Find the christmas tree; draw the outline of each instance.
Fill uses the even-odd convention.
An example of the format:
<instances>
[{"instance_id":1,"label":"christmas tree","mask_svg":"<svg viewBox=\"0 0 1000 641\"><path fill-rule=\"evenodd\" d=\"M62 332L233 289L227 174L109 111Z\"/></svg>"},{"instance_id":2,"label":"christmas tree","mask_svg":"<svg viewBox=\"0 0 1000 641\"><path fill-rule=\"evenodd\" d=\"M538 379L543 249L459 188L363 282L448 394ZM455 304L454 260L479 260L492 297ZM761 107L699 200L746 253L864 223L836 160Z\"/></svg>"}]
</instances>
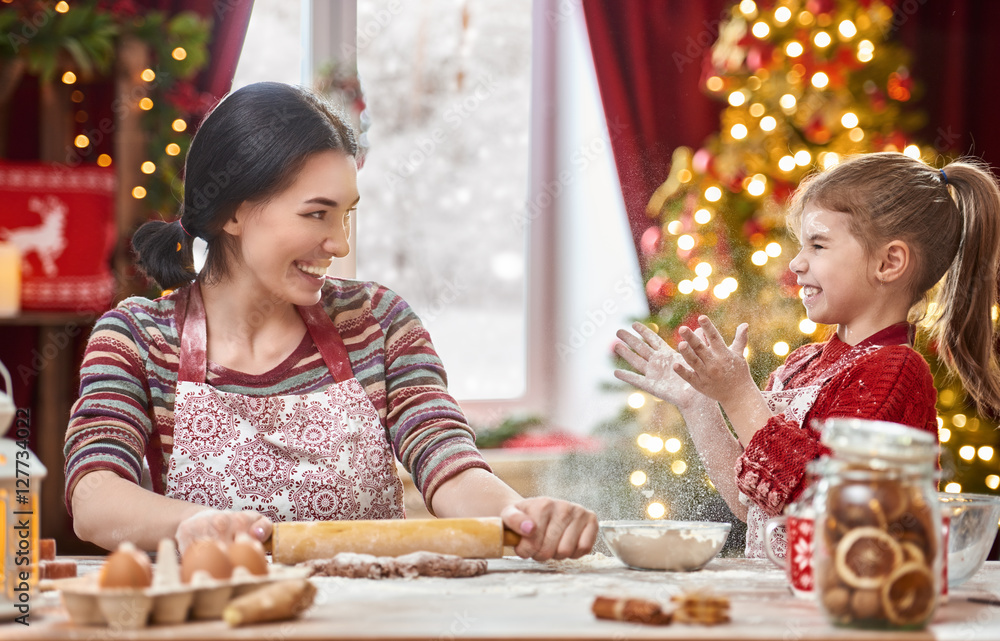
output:
<instances>
[{"instance_id":1,"label":"christmas tree","mask_svg":"<svg viewBox=\"0 0 1000 641\"><path fill-rule=\"evenodd\" d=\"M834 165L849 154L896 150L940 167L948 150L920 143L913 134L925 124L923 115L910 107L920 90L909 72L907 51L890 39L895 24L892 6L879 0L782 0L775 2L745 0L733 6L705 63L702 84L708 95L728 102L720 117L720 129L697 150L675 149L668 178L653 195L646 210L651 223L640 240L646 290L653 314L645 321L674 346L679 326L696 327L697 314L707 314L730 340L740 322L750 323L750 342L745 353L755 378L761 385L789 352L804 343L824 339L833 328L818 327L805 316L794 274L787 268L798 247L783 225L787 198L806 174ZM952 492L997 490L1000 479L993 471L995 424L969 405L958 381L948 379L925 335L917 343L936 373L944 489ZM632 490L648 496L646 514L654 519L670 515L671 488L685 472L710 485L677 414L665 414L654 401L638 391L630 397L628 413L643 431L635 440L648 464L630 474ZM933 318L935 309L927 309L924 323Z\"/></svg>"}]
</instances>

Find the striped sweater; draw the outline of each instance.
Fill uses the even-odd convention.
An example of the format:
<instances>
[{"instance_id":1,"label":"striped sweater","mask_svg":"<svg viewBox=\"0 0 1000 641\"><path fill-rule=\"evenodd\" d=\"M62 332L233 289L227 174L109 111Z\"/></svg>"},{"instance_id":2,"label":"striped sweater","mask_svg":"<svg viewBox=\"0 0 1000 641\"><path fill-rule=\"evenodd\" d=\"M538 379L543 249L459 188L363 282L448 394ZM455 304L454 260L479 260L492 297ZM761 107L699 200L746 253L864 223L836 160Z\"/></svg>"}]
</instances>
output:
<instances>
[{"instance_id":1,"label":"striped sweater","mask_svg":"<svg viewBox=\"0 0 1000 641\"><path fill-rule=\"evenodd\" d=\"M81 368L80 397L73 406L64 446L67 508L71 510L72 491L82 476L96 470L109 470L126 479L141 483L143 457L148 461L154 492L164 494L167 466L172 448L174 394L178 375L179 342L175 303L189 294L187 286L154 301L132 296L99 318L90 336ZM429 510L435 489L461 471L475 467L490 469L474 445L474 434L456 401L447 392L446 374L426 331L411 308L397 294L375 283L328 278L322 290L322 303L343 338L353 372L376 407L395 455L411 475ZM221 390L252 396L295 395L319 391L335 382L307 331L300 346L282 363L262 375L248 375L208 362L206 382Z\"/></svg>"}]
</instances>

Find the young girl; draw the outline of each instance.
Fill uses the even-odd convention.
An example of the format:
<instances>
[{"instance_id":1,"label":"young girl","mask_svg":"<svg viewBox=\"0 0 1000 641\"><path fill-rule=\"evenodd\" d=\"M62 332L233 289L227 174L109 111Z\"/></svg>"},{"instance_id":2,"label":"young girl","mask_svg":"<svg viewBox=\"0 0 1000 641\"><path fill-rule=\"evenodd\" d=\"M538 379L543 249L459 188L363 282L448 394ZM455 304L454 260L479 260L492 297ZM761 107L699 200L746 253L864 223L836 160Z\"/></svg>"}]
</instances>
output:
<instances>
[{"instance_id":1,"label":"young girl","mask_svg":"<svg viewBox=\"0 0 1000 641\"><path fill-rule=\"evenodd\" d=\"M639 337L622 330L616 350L638 373L617 370L615 376L678 406L714 483L737 516L748 521L746 556L763 557L761 526L769 516L778 515L803 489L806 463L826 453L819 440L818 424L827 417L852 417L901 423L937 434L935 389L928 365L912 347L915 328L906 322L913 308L943 276L932 333L949 369L958 374L973 400L987 407L1000 407L1000 371L994 349L996 335L991 313L997 298L998 253L1000 249L1000 192L990 169L972 160L955 162L940 170L896 152L856 156L802 183L792 201L788 221L802 248L789 264L801 288L808 319L837 327L829 341L806 345L794 351L770 377L763 393L756 387L743 354L749 327L741 325L729 347L708 317L700 316L698 329L681 328L677 352L644 325L634 324ZM735 439L723 421L720 405L736 431Z\"/></svg>"},{"instance_id":2,"label":"young girl","mask_svg":"<svg viewBox=\"0 0 1000 641\"><path fill-rule=\"evenodd\" d=\"M516 553L539 560L582 556L590 550L598 533L595 514L575 504L543 497L524 499L493 475L474 445L474 435L455 400L447 393L445 372L425 329L403 299L376 283L326 278L332 259L347 256L350 219L358 204L356 144L351 128L320 99L306 90L276 83L259 83L236 91L221 102L200 126L186 158L183 213L176 222L150 222L138 230L133 241L141 267L162 286L175 290L159 299L129 298L96 322L82 365L80 399L75 403L65 442L67 500L78 536L110 549L125 539L152 550L163 537L176 537L181 548L199 537L230 539L242 531L266 540L273 521L403 518L402 487L395 465L397 457L411 474L429 509L438 516L500 516L508 528L523 535ZM197 237L208 243L207 262L199 274L192 267L192 242ZM152 492L139 486L144 457L149 464Z\"/></svg>"}]
</instances>

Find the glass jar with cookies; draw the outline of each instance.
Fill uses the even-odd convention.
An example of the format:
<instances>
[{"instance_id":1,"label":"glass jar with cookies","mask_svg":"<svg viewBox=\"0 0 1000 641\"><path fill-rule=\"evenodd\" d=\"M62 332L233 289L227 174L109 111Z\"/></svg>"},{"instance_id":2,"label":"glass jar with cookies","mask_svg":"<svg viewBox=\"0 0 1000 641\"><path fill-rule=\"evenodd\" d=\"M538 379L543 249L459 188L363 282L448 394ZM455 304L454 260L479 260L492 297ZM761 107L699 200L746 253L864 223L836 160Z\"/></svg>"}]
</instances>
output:
<instances>
[{"instance_id":1,"label":"glass jar with cookies","mask_svg":"<svg viewBox=\"0 0 1000 641\"><path fill-rule=\"evenodd\" d=\"M856 419L830 419L823 424L822 441L832 450L831 459L824 469L817 500L814 567L817 596L822 609L834 624L850 627L885 629L920 629L931 619L939 602L942 554L940 510L936 493L938 444L933 434L898 424Z\"/></svg>"}]
</instances>

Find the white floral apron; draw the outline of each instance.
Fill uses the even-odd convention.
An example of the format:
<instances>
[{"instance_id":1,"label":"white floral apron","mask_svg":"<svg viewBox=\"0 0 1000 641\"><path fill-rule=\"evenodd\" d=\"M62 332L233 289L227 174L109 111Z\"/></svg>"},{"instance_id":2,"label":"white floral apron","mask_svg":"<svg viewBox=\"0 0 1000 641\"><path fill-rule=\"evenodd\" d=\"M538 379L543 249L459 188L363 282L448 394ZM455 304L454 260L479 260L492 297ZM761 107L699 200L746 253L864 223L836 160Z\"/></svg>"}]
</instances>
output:
<instances>
[{"instance_id":1,"label":"white floral apron","mask_svg":"<svg viewBox=\"0 0 1000 641\"><path fill-rule=\"evenodd\" d=\"M335 382L322 391L308 394L258 397L220 391L206 383L206 319L198 283L192 284L181 338L178 381L174 404L173 448L168 464L166 496L223 510L254 510L276 521L371 519L405 518L402 485L396 470L395 459L376 409L350 368L347 351L337 329L320 304L297 308Z\"/></svg>"},{"instance_id":2,"label":"white floral apron","mask_svg":"<svg viewBox=\"0 0 1000 641\"><path fill-rule=\"evenodd\" d=\"M785 384L813 360L822 356L823 350L818 350L815 356L800 364L795 372L787 373L785 364L778 368L775 373L772 390L761 392L773 416L782 416L804 428L807 415L811 410L823 386L833 378L849 367L859 358L884 346L880 344L854 346L846 351L811 384L803 387L784 389ZM760 506L753 502L744 494L740 492L739 501L748 506L745 554L746 558L765 558L764 543L764 527L769 517ZM771 542L772 549L777 556L784 557L787 551L786 532L784 526L778 526L774 531Z\"/></svg>"}]
</instances>

